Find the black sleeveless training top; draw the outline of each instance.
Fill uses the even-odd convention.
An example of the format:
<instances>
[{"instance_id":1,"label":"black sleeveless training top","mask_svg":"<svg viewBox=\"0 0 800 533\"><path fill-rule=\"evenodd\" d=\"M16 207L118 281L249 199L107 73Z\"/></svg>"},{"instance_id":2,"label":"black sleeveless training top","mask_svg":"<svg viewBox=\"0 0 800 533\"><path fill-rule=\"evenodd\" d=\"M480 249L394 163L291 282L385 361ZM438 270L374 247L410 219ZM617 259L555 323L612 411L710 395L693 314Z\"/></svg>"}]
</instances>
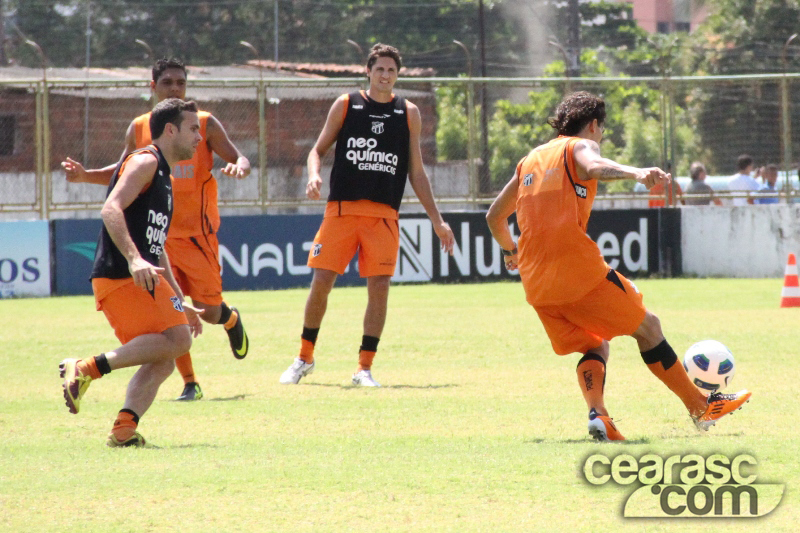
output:
<instances>
[{"instance_id":1,"label":"black sleeveless training top","mask_svg":"<svg viewBox=\"0 0 800 533\"><path fill-rule=\"evenodd\" d=\"M135 199L123 212L130 235L143 259L157 266L163 250L172 216L173 199L170 175L170 167L160 150L154 144L141 149L133 152L117 165L108 187L107 198L117 183L122 166L132 155L147 152L155 155L158 161L158 166L150 186ZM131 277L127 261L113 242L104 224L99 236L91 278L101 278L120 279Z\"/></svg>"},{"instance_id":2,"label":"black sleeveless training top","mask_svg":"<svg viewBox=\"0 0 800 533\"><path fill-rule=\"evenodd\" d=\"M345 118L337 139L334 162L330 179L331 191L327 201L349 201L365 199L390 206L398 210L402 201L408 170L410 138L406 100L396 95L389 103L379 103L372 100L363 91L349 93Z\"/></svg>"}]
</instances>

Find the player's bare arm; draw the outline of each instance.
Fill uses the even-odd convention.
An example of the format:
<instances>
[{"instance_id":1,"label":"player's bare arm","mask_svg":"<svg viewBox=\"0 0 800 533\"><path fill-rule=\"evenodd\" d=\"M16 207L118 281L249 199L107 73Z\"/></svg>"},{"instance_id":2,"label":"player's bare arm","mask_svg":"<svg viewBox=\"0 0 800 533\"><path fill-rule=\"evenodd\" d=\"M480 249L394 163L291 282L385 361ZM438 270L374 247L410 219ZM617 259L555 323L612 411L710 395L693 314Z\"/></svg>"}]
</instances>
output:
<instances>
[{"instance_id":1,"label":"player's bare arm","mask_svg":"<svg viewBox=\"0 0 800 533\"><path fill-rule=\"evenodd\" d=\"M202 310L188 304L180 287L174 277L169 259L165 249L159 259L159 266L164 269L162 274L179 299L186 314L190 329L195 338L202 333L203 327L200 317Z\"/></svg>"},{"instance_id":2,"label":"player's bare arm","mask_svg":"<svg viewBox=\"0 0 800 533\"><path fill-rule=\"evenodd\" d=\"M598 143L590 139L582 139L574 145L573 154L579 178L584 180L591 179L604 180L627 179L633 179L650 189L660 182L669 183L671 175L656 167L640 168L620 164L610 159L602 157Z\"/></svg>"},{"instance_id":3,"label":"player's bare arm","mask_svg":"<svg viewBox=\"0 0 800 533\"><path fill-rule=\"evenodd\" d=\"M67 181L73 183L88 183L107 186L110 182L112 176L116 167L116 163L97 169L87 169L79 162L68 157L60 164L65 171ZM135 130L134 122L131 122L125 136L125 147L121 156L120 160L124 159L128 154L135 150Z\"/></svg>"},{"instance_id":4,"label":"player's bare arm","mask_svg":"<svg viewBox=\"0 0 800 533\"><path fill-rule=\"evenodd\" d=\"M309 199L316 200L320 198L320 193L322 182L320 175L321 165L321 160L336 141L344 122L345 104L347 97L344 95L338 98L333 104L330 109L324 126L315 144L312 148L307 159L308 180L306 188L306 194Z\"/></svg>"},{"instance_id":5,"label":"player's bare arm","mask_svg":"<svg viewBox=\"0 0 800 533\"><path fill-rule=\"evenodd\" d=\"M518 176L516 171L514 175L491 205L486 215L486 220L493 237L504 251L515 251L512 255L504 255L504 260L506 268L510 270L516 270L518 255L516 252L516 246L508 226L508 219L515 210L519 184Z\"/></svg>"},{"instance_id":6,"label":"player's bare arm","mask_svg":"<svg viewBox=\"0 0 800 533\"><path fill-rule=\"evenodd\" d=\"M131 237L125 220L124 211L151 182L158 165L156 158L150 153L141 153L133 156L127 161L116 185L107 198L101 211L101 216L111 239L128 262L129 270L136 286L151 290L159 283L159 273L163 273L165 269L153 265L141 257Z\"/></svg>"},{"instance_id":7,"label":"player's bare arm","mask_svg":"<svg viewBox=\"0 0 800 533\"><path fill-rule=\"evenodd\" d=\"M455 240L454 235L450 227L443 219L436 205L429 179L423 165L420 143L421 119L419 108L411 102L407 102L407 108L410 133L409 137L410 145L408 177L414 191L425 210L441 243L441 247L452 255Z\"/></svg>"},{"instance_id":8,"label":"player's bare arm","mask_svg":"<svg viewBox=\"0 0 800 533\"><path fill-rule=\"evenodd\" d=\"M251 169L250 161L238 149L232 142L228 136L226 131L218 119L211 115L208 119L206 127L206 141L210 149L226 162L226 166L222 169L222 173L228 176L239 179L243 179L250 175Z\"/></svg>"}]
</instances>

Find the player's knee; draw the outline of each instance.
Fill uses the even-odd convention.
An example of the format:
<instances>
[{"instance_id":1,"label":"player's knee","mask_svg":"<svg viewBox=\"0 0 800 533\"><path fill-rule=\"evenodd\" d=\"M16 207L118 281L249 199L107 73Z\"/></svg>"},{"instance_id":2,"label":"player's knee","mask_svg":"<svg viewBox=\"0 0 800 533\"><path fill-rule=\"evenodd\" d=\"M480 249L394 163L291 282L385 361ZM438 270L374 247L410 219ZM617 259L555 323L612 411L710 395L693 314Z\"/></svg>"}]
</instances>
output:
<instances>
[{"instance_id":1,"label":"player's knee","mask_svg":"<svg viewBox=\"0 0 800 533\"><path fill-rule=\"evenodd\" d=\"M172 360L190 351L192 343L192 336L191 331L188 325L182 325L180 326L176 326L165 331L164 334L169 345L169 359Z\"/></svg>"},{"instance_id":2,"label":"player's knee","mask_svg":"<svg viewBox=\"0 0 800 533\"><path fill-rule=\"evenodd\" d=\"M597 347L587 351L586 353L587 355L590 353L595 354L601 357L604 361L608 360L610 353L610 346L609 341L603 340L601 344Z\"/></svg>"},{"instance_id":3,"label":"player's knee","mask_svg":"<svg viewBox=\"0 0 800 533\"><path fill-rule=\"evenodd\" d=\"M663 339L663 334L659 318L654 314L647 310L645 317L637 330L634 332L633 337L638 341L647 343L647 344L659 342Z\"/></svg>"}]
</instances>

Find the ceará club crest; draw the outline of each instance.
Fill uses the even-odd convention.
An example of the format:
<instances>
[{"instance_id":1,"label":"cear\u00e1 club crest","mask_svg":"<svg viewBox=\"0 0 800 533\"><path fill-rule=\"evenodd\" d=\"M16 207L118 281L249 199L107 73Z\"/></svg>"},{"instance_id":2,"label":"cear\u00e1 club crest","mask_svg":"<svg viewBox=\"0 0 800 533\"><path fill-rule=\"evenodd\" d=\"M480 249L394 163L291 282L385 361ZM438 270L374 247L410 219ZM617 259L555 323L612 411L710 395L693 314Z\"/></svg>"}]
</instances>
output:
<instances>
[{"instance_id":1,"label":"cear\u00e1 club crest","mask_svg":"<svg viewBox=\"0 0 800 533\"><path fill-rule=\"evenodd\" d=\"M372 132L375 134L379 134L383 133L384 129L384 122L374 121L372 124Z\"/></svg>"}]
</instances>

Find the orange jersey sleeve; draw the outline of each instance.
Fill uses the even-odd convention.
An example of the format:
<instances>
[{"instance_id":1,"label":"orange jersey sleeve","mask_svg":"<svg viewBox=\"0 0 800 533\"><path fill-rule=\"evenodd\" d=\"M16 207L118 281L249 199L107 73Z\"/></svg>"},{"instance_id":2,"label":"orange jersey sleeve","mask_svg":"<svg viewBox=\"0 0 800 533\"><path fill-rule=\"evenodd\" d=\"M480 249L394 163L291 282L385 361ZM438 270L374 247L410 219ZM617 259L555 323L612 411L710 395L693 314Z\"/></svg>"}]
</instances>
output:
<instances>
[{"instance_id":1,"label":"orange jersey sleeve","mask_svg":"<svg viewBox=\"0 0 800 533\"><path fill-rule=\"evenodd\" d=\"M528 302L532 305L553 305L573 302L587 294L604 279L609 269L597 246L586 233L588 222L597 188L596 180L579 180L573 156L573 147L579 138L562 136L531 151L518 165L519 188L516 205L517 221L520 230L519 247L519 270Z\"/></svg>"}]
</instances>

